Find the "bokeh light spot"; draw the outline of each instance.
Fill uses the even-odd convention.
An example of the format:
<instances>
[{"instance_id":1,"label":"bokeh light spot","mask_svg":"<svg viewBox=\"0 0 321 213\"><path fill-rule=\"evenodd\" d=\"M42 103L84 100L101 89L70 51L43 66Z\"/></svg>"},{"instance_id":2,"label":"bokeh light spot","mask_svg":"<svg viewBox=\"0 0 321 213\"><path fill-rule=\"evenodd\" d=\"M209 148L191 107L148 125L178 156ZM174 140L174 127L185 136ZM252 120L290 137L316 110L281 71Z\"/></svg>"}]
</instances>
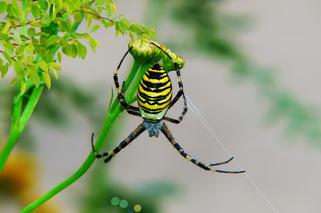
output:
<instances>
[{"instance_id":1,"label":"bokeh light spot","mask_svg":"<svg viewBox=\"0 0 321 213\"><path fill-rule=\"evenodd\" d=\"M117 197L113 197L111 200L111 204L115 206L119 205L120 201L121 200Z\"/></svg>"},{"instance_id":2,"label":"bokeh light spot","mask_svg":"<svg viewBox=\"0 0 321 213\"><path fill-rule=\"evenodd\" d=\"M135 212L141 212L142 208L142 206L138 204L136 204L133 209L134 209Z\"/></svg>"},{"instance_id":3,"label":"bokeh light spot","mask_svg":"<svg viewBox=\"0 0 321 213\"><path fill-rule=\"evenodd\" d=\"M128 206L128 201L123 199L124 200L121 200L119 204L121 208L127 208Z\"/></svg>"}]
</instances>

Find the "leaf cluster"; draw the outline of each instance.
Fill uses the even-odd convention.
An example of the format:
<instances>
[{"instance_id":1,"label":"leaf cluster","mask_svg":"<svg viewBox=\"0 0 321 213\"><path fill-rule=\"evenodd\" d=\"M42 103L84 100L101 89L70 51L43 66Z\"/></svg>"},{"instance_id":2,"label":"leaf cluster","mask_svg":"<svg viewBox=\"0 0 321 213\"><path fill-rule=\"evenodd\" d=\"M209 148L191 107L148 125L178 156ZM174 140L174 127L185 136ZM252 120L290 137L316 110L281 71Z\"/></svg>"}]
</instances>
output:
<instances>
[{"instance_id":1,"label":"leaf cluster","mask_svg":"<svg viewBox=\"0 0 321 213\"><path fill-rule=\"evenodd\" d=\"M92 37L92 33L102 28L107 28L114 27L116 35L128 35L133 39L140 37L155 37L155 31L145 26L133 23L121 15L116 16L117 12L115 4L112 0L41 0L37 1L29 0L0 1L0 15L5 18L0 23L0 71L1 77L5 77L10 69L12 70L14 77L11 82L18 85L22 95L26 90L27 85L31 83L37 87L44 83L50 89L52 78L58 79L57 71L61 70L61 62L64 55L69 57L85 59L87 54L87 45L94 52L99 44L97 40ZM84 32L79 32L78 28L81 23L87 24Z\"/></svg>"}]
</instances>

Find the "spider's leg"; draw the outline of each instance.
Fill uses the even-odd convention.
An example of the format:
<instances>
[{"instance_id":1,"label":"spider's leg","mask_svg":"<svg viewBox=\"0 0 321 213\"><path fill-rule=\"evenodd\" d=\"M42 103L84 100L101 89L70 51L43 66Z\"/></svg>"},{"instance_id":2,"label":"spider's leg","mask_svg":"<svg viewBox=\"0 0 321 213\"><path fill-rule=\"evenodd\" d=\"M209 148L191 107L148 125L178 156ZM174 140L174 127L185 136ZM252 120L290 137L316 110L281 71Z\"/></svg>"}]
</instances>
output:
<instances>
[{"instance_id":1,"label":"spider's leg","mask_svg":"<svg viewBox=\"0 0 321 213\"><path fill-rule=\"evenodd\" d=\"M183 90L183 86L182 79L181 77L179 68L177 64L175 64L176 68L177 77L178 77L179 90L175 97L174 98L171 102L169 106L169 110L173 105L175 105L177 101L178 101L180 97L183 97L184 103L184 107L182 112L178 119L176 119L165 117L164 120L166 120L176 124L179 124L183 119L183 118L187 111L188 110L186 98Z\"/></svg>"},{"instance_id":2,"label":"spider's leg","mask_svg":"<svg viewBox=\"0 0 321 213\"><path fill-rule=\"evenodd\" d=\"M180 120L168 117L164 116L166 117L163 117L163 121L164 120L168 121L172 123L179 124L181 121Z\"/></svg>"},{"instance_id":3,"label":"spider's leg","mask_svg":"<svg viewBox=\"0 0 321 213\"><path fill-rule=\"evenodd\" d=\"M183 148L177 143L169 130L166 125L167 124L164 124L161 129L161 130L166 137L176 150L186 159L190 161L197 166L207 171L209 171L221 173L233 173L231 174L242 173L246 171L235 171L217 170L213 170L210 166L212 165L206 165L203 163L193 158L183 150ZM221 165L222 163L224 164L226 162L222 162Z\"/></svg>"},{"instance_id":4,"label":"spider's leg","mask_svg":"<svg viewBox=\"0 0 321 213\"><path fill-rule=\"evenodd\" d=\"M210 164L209 166L216 166L226 164L233 160L234 158L235 157L231 157L231 158L225 161L217 163Z\"/></svg>"},{"instance_id":5,"label":"spider's leg","mask_svg":"<svg viewBox=\"0 0 321 213\"><path fill-rule=\"evenodd\" d=\"M128 113L133 114L129 112L129 110L139 112L139 111L138 107L132 106L127 103L124 94L124 81L122 86L121 88L119 83L118 76L118 72L121 66L123 61L130 51L130 49L128 49L122 58L115 72L113 77L115 85L117 91L117 95L121 104L126 110ZM134 113L134 115L138 115L136 114Z\"/></svg>"},{"instance_id":6,"label":"spider's leg","mask_svg":"<svg viewBox=\"0 0 321 213\"><path fill-rule=\"evenodd\" d=\"M145 128L143 124L141 124L125 139L115 148L110 152L108 152L98 153L95 149L93 142L93 133L92 136L92 147L95 157L99 159L99 158L106 157L104 161L106 163L110 161L113 157L128 145L137 137L143 132L144 132Z\"/></svg>"},{"instance_id":7,"label":"spider's leg","mask_svg":"<svg viewBox=\"0 0 321 213\"><path fill-rule=\"evenodd\" d=\"M139 111L135 111L135 110L128 109L127 111L129 114L141 117L141 115Z\"/></svg>"}]
</instances>

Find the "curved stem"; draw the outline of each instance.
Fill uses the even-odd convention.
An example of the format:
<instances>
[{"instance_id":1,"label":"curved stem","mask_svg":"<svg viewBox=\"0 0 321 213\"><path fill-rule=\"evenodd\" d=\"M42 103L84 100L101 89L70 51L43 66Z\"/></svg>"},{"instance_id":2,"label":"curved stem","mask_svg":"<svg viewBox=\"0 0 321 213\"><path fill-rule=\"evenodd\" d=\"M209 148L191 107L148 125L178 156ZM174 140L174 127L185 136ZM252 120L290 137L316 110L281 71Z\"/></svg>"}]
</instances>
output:
<instances>
[{"instance_id":1,"label":"curved stem","mask_svg":"<svg viewBox=\"0 0 321 213\"><path fill-rule=\"evenodd\" d=\"M73 174L53 188L44 195L30 204L19 212L22 213L26 213L30 212L34 210L50 199L57 194L72 184L85 174L93 163L95 159L94 155L91 151L87 158L77 170ZM118 98L116 98L113 103L106 117L102 128L97 139L96 143L95 148L99 151L107 137L108 133L116 119L120 114L123 110L123 108L120 104ZM133 85L129 89L127 97L132 97L135 93L137 89L140 80L142 76L146 70L151 64L147 64L141 67L134 63L132 68L131 73L136 73L133 76L129 75L126 81L128 81L129 85ZM138 77L134 78L136 74ZM128 79L131 78L131 81Z\"/></svg>"},{"instance_id":2,"label":"curved stem","mask_svg":"<svg viewBox=\"0 0 321 213\"><path fill-rule=\"evenodd\" d=\"M44 195L30 204L19 212L22 213L26 213L31 212L40 206L48 200L50 199L58 193L72 184L85 174L93 163L95 159L95 158L92 152L91 152L81 166L69 177L53 188ZM118 116L121 112L122 111L120 107L119 107L109 116L107 116L106 120L102 129L97 139L96 145L95 146L98 150L102 146L112 125Z\"/></svg>"},{"instance_id":3,"label":"curved stem","mask_svg":"<svg viewBox=\"0 0 321 213\"><path fill-rule=\"evenodd\" d=\"M141 65L141 63L140 63L135 60L133 64L132 68L128 76L126 82L125 80L124 91L126 92L133 80L136 75L138 70Z\"/></svg>"},{"instance_id":4,"label":"curved stem","mask_svg":"<svg viewBox=\"0 0 321 213\"><path fill-rule=\"evenodd\" d=\"M12 123L10 132L7 143L5 145L0 155L0 172L2 171L7 160L18 139L26 126L37 104L42 93L43 87L41 84L38 88L36 87L33 88L32 93L22 114L20 118L20 115L21 111L22 97L16 102L13 104L12 109Z\"/></svg>"}]
</instances>

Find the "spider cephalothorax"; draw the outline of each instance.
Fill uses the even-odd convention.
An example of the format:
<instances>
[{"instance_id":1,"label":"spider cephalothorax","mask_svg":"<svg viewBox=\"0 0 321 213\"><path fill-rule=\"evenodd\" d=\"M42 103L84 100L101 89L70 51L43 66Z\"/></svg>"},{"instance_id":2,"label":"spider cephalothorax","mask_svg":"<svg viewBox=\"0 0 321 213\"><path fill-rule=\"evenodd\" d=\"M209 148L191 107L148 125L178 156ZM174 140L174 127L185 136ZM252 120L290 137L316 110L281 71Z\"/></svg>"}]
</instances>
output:
<instances>
[{"instance_id":1,"label":"spider cephalothorax","mask_svg":"<svg viewBox=\"0 0 321 213\"><path fill-rule=\"evenodd\" d=\"M156 121L152 121L144 120L143 123L144 127L148 132L150 137L154 137L152 136L158 137L159 133L159 132L162 128L164 123L163 120Z\"/></svg>"},{"instance_id":2,"label":"spider cephalothorax","mask_svg":"<svg viewBox=\"0 0 321 213\"><path fill-rule=\"evenodd\" d=\"M110 161L117 153L128 145L137 137L146 130L148 131L150 137L154 136L158 137L160 131L164 134L167 139L180 154L182 156L197 166L205 170L223 173L241 173L245 171L229 171L214 169L211 167L229 163L233 158L223 162L211 164L205 164L193 158L185 152L181 146L177 143L166 125L164 121L168 121L177 124L181 122L187 111L187 104L183 89L183 85L180 73L180 68L184 67L184 60L164 46L151 41L139 40L138 41L130 43L128 52L126 52L116 70L114 77L115 87L116 85L119 100L121 104L129 114L142 117L143 121L136 129L111 152L97 153L93 143L93 134L92 137L92 148L96 158L100 158L105 157L105 162ZM127 104L122 88L120 88L117 73L124 59L129 52L135 57L144 57L150 53L153 60L159 60L145 72L139 84L137 91L137 97L138 107ZM178 101L180 97L183 97L184 103L184 108L178 119L166 117L167 111ZM175 69L178 79L179 90L172 100L172 84L169 76L167 72ZM162 59L163 67L157 62Z\"/></svg>"}]
</instances>

